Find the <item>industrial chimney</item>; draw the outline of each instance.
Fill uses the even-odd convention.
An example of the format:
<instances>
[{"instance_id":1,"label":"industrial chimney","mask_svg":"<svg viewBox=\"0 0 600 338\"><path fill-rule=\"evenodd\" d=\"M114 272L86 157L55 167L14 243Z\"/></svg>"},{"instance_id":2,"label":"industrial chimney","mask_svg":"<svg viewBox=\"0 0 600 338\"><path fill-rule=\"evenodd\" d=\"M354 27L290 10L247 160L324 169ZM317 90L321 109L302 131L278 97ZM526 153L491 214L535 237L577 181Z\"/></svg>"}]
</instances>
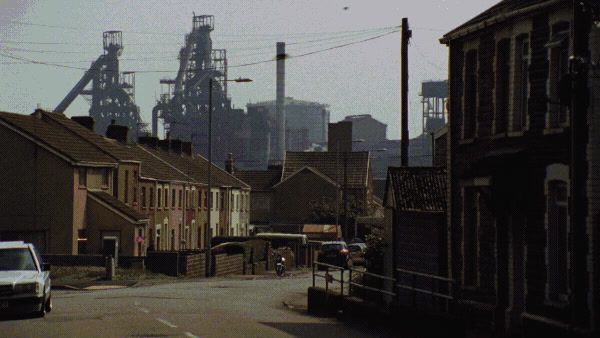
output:
<instances>
[{"instance_id":1,"label":"industrial chimney","mask_svg":"<svg viewBox=\"0 0 600 338\"><path fill-rule=\"evenodd\" d=\"M285 58L286 60L285 46L285 42L277 42L276 45L276 91L276 140L274 160L283 161L286 148L286 142L285 137L286 125L285 102Z\"/></svg>"}]
</instances>

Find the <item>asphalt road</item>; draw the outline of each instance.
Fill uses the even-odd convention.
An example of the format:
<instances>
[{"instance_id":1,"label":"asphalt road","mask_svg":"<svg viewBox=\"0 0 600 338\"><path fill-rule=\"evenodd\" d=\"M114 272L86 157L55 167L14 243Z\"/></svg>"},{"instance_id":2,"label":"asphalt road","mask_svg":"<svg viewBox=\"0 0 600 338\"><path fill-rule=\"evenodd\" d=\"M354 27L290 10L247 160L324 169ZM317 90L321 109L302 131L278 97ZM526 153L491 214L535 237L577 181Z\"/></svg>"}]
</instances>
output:
<instances>
[{"instance_id":1,"label":"asphalt road","mask_svg":"<svg viewBox=\"0 0 600 338\"><path fill-rule=\"evenodd\" d=\"M166 284L97 291L53 291L54 310L44 318L3 318L0 322L0 336L5 337L325 337L380 337L382 333L358 324L350 325L331 319L308 316L301 306L291 308L283 302L297 305L306 304L306 290L313 283L310 273L299 277L250 279L242 278L228 278L182 281Z\"/></svg>"}]
</instances>

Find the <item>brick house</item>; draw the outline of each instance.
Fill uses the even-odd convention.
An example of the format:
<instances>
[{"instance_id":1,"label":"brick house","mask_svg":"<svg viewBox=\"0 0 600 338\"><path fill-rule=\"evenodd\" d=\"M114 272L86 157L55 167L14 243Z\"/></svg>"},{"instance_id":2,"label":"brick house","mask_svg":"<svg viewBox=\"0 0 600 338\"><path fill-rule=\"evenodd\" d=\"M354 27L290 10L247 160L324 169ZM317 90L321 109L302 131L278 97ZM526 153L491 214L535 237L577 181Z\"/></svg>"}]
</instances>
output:
<instances>
[{"instance_id":1,"label":"brick house","mask_svg":"<svg viewBox=\"0 0 600 338\"><path fill-rule=\"evenodd\" d=\"M264 226L270 224L274 200L274 191L273 186L281 180L281 167L276 168L270 168L266 171L252 170L237 170L233 172L234 176L247 184L251 187L250 222L251 226Z\"/></svg>"},{"instance_id":2,"label":"brick house","mask_svg":"<svg viewBox=\"0 0 600 338\"><path fill-rule=\"evenodd\" d=\"M449 204L448 217L450 241L451 277L456 280L459 293L458 306L475 322L500 332L537 331L590 333L599 331L599 263L600 121L598 109L600 28L592 23L591 15L597 15L598 9L591 10L593 1L505 0L445 35L440 41L449 47L450 117L447 135ZM580 5L586 9L581 16Z\"/></svg>"},{"instance_id":3,"label":"brick house","mask_svg":"<svg viewBox=\"0 0 600 338\"><path fill-rule=\"evenodd\" d=\"M0 240L22 240L34 243L43 253L74 254L81 252L102 253L102 237L118 235L122 255L130 256L141 255L140 249L134 244L137 232L144 231L148 220L145 216L113 197L115 173L118 168L118 161L75 134L57 124L45 112L37 111L31 115L0 113L0 157L4 159L0 163L0 175L5 183L0 199Z\"/></svg>"}]
</instances>

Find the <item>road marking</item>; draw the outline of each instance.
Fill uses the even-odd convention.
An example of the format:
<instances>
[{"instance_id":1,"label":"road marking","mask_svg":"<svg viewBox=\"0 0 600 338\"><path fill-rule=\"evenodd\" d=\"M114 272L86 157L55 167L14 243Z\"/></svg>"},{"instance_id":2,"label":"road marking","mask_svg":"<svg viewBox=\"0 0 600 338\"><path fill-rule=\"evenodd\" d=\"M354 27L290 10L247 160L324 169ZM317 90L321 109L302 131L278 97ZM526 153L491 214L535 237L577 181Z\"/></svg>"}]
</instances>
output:
<instances>
[{"instance_id":1,"label":"road marking","mask_svg":"<svg viewBox=\"0 0 600 338\"><path fill-rule=\"evenodd\" d=\"M138 310L142 311L141 312L147 313L151 312L147 309L145 308L138 308Z\"/></svg>"},{"instance_id":2,"label":"road marking","mask_svg":"<svg viewBox=\"0 0 600 338\"><path fill-rule=\"evenodd\" d=\"M188 337L193 338L201 338L197 336L196 336L189 332L185 332L184 334Z\"/></svg>"},{"instance_id":3,"label":"road marking","mask_svg":"<svg viewBox=\"0 0 600 338\"><path fill-rule=\"evenodd\" d=\"M162 323L167 326L171 327L172 328L177 328L177 326L171 323L166 320L160 318L156 318L156 320Z\"/></svg>"}]
</instances>

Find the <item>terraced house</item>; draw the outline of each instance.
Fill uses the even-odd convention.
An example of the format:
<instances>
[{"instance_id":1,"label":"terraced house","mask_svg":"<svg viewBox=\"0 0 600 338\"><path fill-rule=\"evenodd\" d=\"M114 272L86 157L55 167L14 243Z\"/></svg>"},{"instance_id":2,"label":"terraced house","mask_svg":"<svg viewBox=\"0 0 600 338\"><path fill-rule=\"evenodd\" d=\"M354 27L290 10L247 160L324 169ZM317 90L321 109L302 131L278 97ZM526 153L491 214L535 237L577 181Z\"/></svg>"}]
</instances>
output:
<instances>
[{"instance_id":1,"label":"terraced house","mask_svg":"<svg viewBox=\"0 0 600 338\"><path fill-rule=\"evenodd\" d=\"M103 254L103 238L110 237L118 240L121 256L144 256L148 250L185 250L202 248L206 245L208 203L207 174L208 161L191 153L191 143L162 141L150 138L142 139L143 144L127 144L128 129L114 124L108 127L106 137L93 133L93 119L86 117L76 117L70 119L61 114L38 111L30 116L2 113L0 117L4 146L1 150L4 158L15 158L12 164L2 162L6 168L2 173L14 186L10 185L2 196L3 202L0 208L0 235L3 240L19 239L33 242L45 252L69 254ZM247 232L249 193L247 185L213 165L214 178L213 193L217 196L227 196L231 204L220 203L215 209L213 233L242 234ZM21 139L12 137L15 133L32 142L38 142L40 149L35 147L21 151ZM64 175L54 158L46 159L46 153L56 155L68 163ZM8 179L20 171L24 177L14 180ZM66 182L70 171L74 171L70 187ZM30 207L38 211L31 214Z\"/></svg>"},{"instance_id":2,"label":"terraced house","mask_svg":"<svg viewBox=\"0 0 600 338\"><path fill-rule=\"evenodd\" d=\"M600 132L599 91L600 33L598 1L534 0L505 0L446 34L441 40L450 50L450 118L447 135L448 149L449 224L451 276L458 284L460 308L477 324L502 332L516 331L592 335L598 333L600 320L600 176Z\"/></svg>"}]
</instances>

